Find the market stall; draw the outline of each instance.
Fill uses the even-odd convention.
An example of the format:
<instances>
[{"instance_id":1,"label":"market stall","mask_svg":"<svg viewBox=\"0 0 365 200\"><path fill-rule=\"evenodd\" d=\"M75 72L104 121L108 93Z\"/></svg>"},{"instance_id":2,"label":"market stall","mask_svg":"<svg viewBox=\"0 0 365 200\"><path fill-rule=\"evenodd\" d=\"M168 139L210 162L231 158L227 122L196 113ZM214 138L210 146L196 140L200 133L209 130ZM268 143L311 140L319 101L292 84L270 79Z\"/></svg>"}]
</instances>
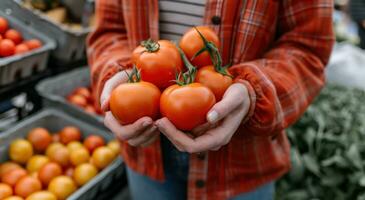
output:
<instances>
[{"instance_id":1,"label":"market stall","mask_svg":"<svg viewBox=\"0 0 365 200\"><path fill-rule=\"evenodd\" d=\"M13 195L28 200L48 199L87 200L131 199L127 178L126 165L122 158L120 141L104 124L104 112L94 94L98 88L91 85L91 74L86 55L86 38L95 25L94 1L88 0L73 1L63 0L0 0L0 200ZM275 182L275 199L280 200L302 200L313 199L330 200L365 199L365 144L365 51L360 48L361 40L357 33L361 25L353 21L347 1L336 1L333 22L337 40L325 71L327 83L299 120L285 131L290 143L291 170ZM228 69L232 63L224 62L220 50L220 39L212 29L206 27L190 28L180 39L179 44L165 40L154 41L150 39L142 42L132 53L132 63L118 63L118 70L128 65L130 70L125 70L128 82L110 91L109 109L119 123L124 125L132 123L145 116L155 120L164 116L179 130L189 133L188 140L202 135L194 129L206 123L209 110L222 99L229 87L237 81ZM202 161L207 158L204 154L182 146L177 149L190 153ZM122 145L124 157L139 151ZM204 187L204 181L198 180L192 184L199 188ZM212 24L222 23L217 15L212 18ZM148 148L144 153L148 155L154 155ZM236 164L234 160L226 165ZM153 166L154 173L159 171ZM276 136L270 136L273 142ZM216 148L222 148L227 142ZM249 93L256 88L250 88Z\"/></svg>"}]
</instances>

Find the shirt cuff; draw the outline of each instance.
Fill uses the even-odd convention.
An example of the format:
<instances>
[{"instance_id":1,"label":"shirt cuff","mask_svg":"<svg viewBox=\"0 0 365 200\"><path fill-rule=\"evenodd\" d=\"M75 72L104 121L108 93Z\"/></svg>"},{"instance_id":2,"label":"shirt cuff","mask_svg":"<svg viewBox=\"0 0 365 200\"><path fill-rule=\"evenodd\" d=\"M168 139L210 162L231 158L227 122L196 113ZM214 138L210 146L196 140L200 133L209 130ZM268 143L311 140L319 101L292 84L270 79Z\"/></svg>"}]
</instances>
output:
<instances>
[{"instance_id":1,"label":"shirt cuff","mask_svg":"<svg viewBox=\"0 0 365 200\"><path fill-rule=\"evenodd\" d=\"M248 121L253 115L255 110L256 100L256 93L252 86L248 81L238 78L237 78L233 81L236 83L240 83L246 86L246 87L248 91L250 103L250 107L248 112L242 121L242 123L244 123Z\"/></svg>"}]
</instances>

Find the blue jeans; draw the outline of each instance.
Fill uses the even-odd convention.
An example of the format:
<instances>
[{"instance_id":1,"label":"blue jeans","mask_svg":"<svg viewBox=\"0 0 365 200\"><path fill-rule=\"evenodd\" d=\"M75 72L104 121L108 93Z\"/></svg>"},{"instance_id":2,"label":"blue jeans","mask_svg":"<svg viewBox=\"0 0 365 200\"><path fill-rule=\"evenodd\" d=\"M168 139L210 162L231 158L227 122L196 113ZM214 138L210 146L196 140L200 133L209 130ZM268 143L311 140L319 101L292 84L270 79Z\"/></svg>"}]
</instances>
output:
<instances>
[{"instance_id":1,"label":"blue jeans","mask_svg":"<svg viewBox=\"0 0 365 200\"><path fill-rule=\"evenodd\" d=\"M163 157L165 176L166 180L163 182L158 182L153 180L146 176L141 175L127 168L127 174L131 195L134 200L185 200L187 197L187 183L189 164L189 154L180 152L163 136L161 138ZM269 183L262 186L253 191L246 193L244 193L232 198L231 200L272 200L274 196L274 183Z\"/></svg>"}]
</instances>

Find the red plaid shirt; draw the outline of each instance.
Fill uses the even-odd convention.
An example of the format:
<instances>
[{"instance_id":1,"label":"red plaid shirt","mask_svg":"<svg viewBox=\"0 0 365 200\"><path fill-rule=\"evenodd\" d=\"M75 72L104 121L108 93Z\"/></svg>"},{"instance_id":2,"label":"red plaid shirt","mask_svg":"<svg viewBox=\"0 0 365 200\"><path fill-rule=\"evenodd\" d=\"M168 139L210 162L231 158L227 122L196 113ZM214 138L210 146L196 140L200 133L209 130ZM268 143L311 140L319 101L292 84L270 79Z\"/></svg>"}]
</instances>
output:
<instances>
[{"instance_id":1,"label":"red plaid shirt","mask_svg":"<svg viewBox=\"0 0 365 200\"><path fill-rule=\"evenodd\" d=\"M204 20L204 24L213 28L220 37L223 57L227 64L231 59L234 64L230 69L236 81L244 83L249 89L251 108L246 120L242 124L229 143L218 151L213 151L200 155L190 155L188 194L189 199L226 199L251 190L267 182L277 179L290 169L290 148L284 129L294 123L303 113L324 84L324 68L328 60L334 40L332 25L333 2L329 0L216 0L208 0ZM120 70L115 63L128 65L131 52L141 41L150 38L159 39L158 0L98 0L96 5L97 21L97 28L88 38L88 55L92 73L92 84L98 98L106 80ZM145 148L134 148L125 143L122 147L122 155L127 165L136 171L158 180L163 180L164 176L161 155L160 141L156 141L153 145Z\"/></svg>"}]
</instances>

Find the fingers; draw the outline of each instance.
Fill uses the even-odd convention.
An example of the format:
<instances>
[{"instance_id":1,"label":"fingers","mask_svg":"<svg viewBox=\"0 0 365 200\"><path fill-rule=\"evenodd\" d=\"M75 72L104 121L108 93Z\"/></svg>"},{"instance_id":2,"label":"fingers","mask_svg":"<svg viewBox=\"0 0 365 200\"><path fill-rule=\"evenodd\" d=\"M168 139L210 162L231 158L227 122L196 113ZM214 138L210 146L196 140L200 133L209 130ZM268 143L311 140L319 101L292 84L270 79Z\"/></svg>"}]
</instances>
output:
<instances>
[{"instance_id":1,"label":"fingers","mask_svg":"<svg viewBox=\"0 0 365 200\"><path fill-rule=\"evenodd\" d=\"M193 140L186 134L176 129L174 125L166 118L163 118L155 122L155 124L161 132L162 133L172 142L179 151L187 151L187 147L190 145L192 145Z\"/></svg>"},{"instance_id":2,"label":"fingers","mask_svg":"<svg viewBox=\"0 0 365 200\"><path fill-rule=\"evenodd\" d=\"M212 128L213 128L214 125L213 125L208 122L195 128L191 131L194 136L199 136L206 132L208 130Z\"/></svg>"},{"instance_id":3,"label":"fingers","mask_svg":"<svg viewBox=\"0 0 365 200\"><path fill-rule=\"evenodd\" d=\"M104 111L110 110L109 109L109 101L112 90L118 86L119 85L128 81L128 78L127 73L130 73L130 69L119 72L116 74L106 82L102 91L100 98L101 109Z\"/></svg>"},{"instance_id":4,"label":"fingers","mask_svg":"<svg viewBox=\"0 0 365 200\"><path fill-rule=\"evenodd\" d=\"M124 141L127 140L131 139L139 135L149 128L153 125L153 123L152 119L148 117L144 117L138 120L132 124L123 126L116 120L110 111L108 113L107 111L104 120L104 122L105 126L109 128L118 138L119 139Z\"/></svg>"},{"instance_id":5,"label":"fingers","mask_svg":"<svg viewBox=\"0 0 365 200\"><path fill-rule=\"evenodd\" d=\"M212 124L213 124L224 118L237 108L238 106L242 104L244 100L248 99L248 93L246 88L243 84L237 83L235 83L228 88L224 95L222 100L214 105L212 109L208 112L207 117L207 121Z\"/></svg>"},{"instance_id":6,"label":"fingers","mask_svg":"<svg viewBox=\"0 0 365 200\"><path fill-rule=\"evenodd\" d=\"M128 143L132 146L143 146L143 144L150 142L151 138L155 138L156 135L159 135L157 131L157 127L154 125L152 125L142 133L139 135L129 140L128 139Z\"/></svg>"},{"instance_id":7,"label":"fingers","mask_svg":"<svg viewBox=\"0 0 365 200\"><path fill-rule=\"evenodd\" d=\"M226 117L218 127L208 130L205 134L195 138L194 139L190 137L185 133L176 129L176 128L167 118L163 118L159 120L155 123L161 132L175 145L177 149L184 152L195 153L203 152L211 150L218 150L224 145L228 144L234 134L238 128L243 118L247 112L247 108L242 104L236 108L233 112ZM198 128L203 130L208 125L204 125Z\"/></svg>"},{"instance_id":8,"label":"fingers","mask_svg":"<svg viewBox=\"0 0 365 200\"><path fill-rule=\"evenodd\" d=\"M185 133L176 129L174 125L166 118L163 118L155 122L156 125L159 129L175 146L179 151L191 153L197 153L202 152L216 148L221 146L220 141L223 136L215 135L211 133L207 132L207 133L201 136L194 139L190 137Z\"/></svg>"}]
</instances>

